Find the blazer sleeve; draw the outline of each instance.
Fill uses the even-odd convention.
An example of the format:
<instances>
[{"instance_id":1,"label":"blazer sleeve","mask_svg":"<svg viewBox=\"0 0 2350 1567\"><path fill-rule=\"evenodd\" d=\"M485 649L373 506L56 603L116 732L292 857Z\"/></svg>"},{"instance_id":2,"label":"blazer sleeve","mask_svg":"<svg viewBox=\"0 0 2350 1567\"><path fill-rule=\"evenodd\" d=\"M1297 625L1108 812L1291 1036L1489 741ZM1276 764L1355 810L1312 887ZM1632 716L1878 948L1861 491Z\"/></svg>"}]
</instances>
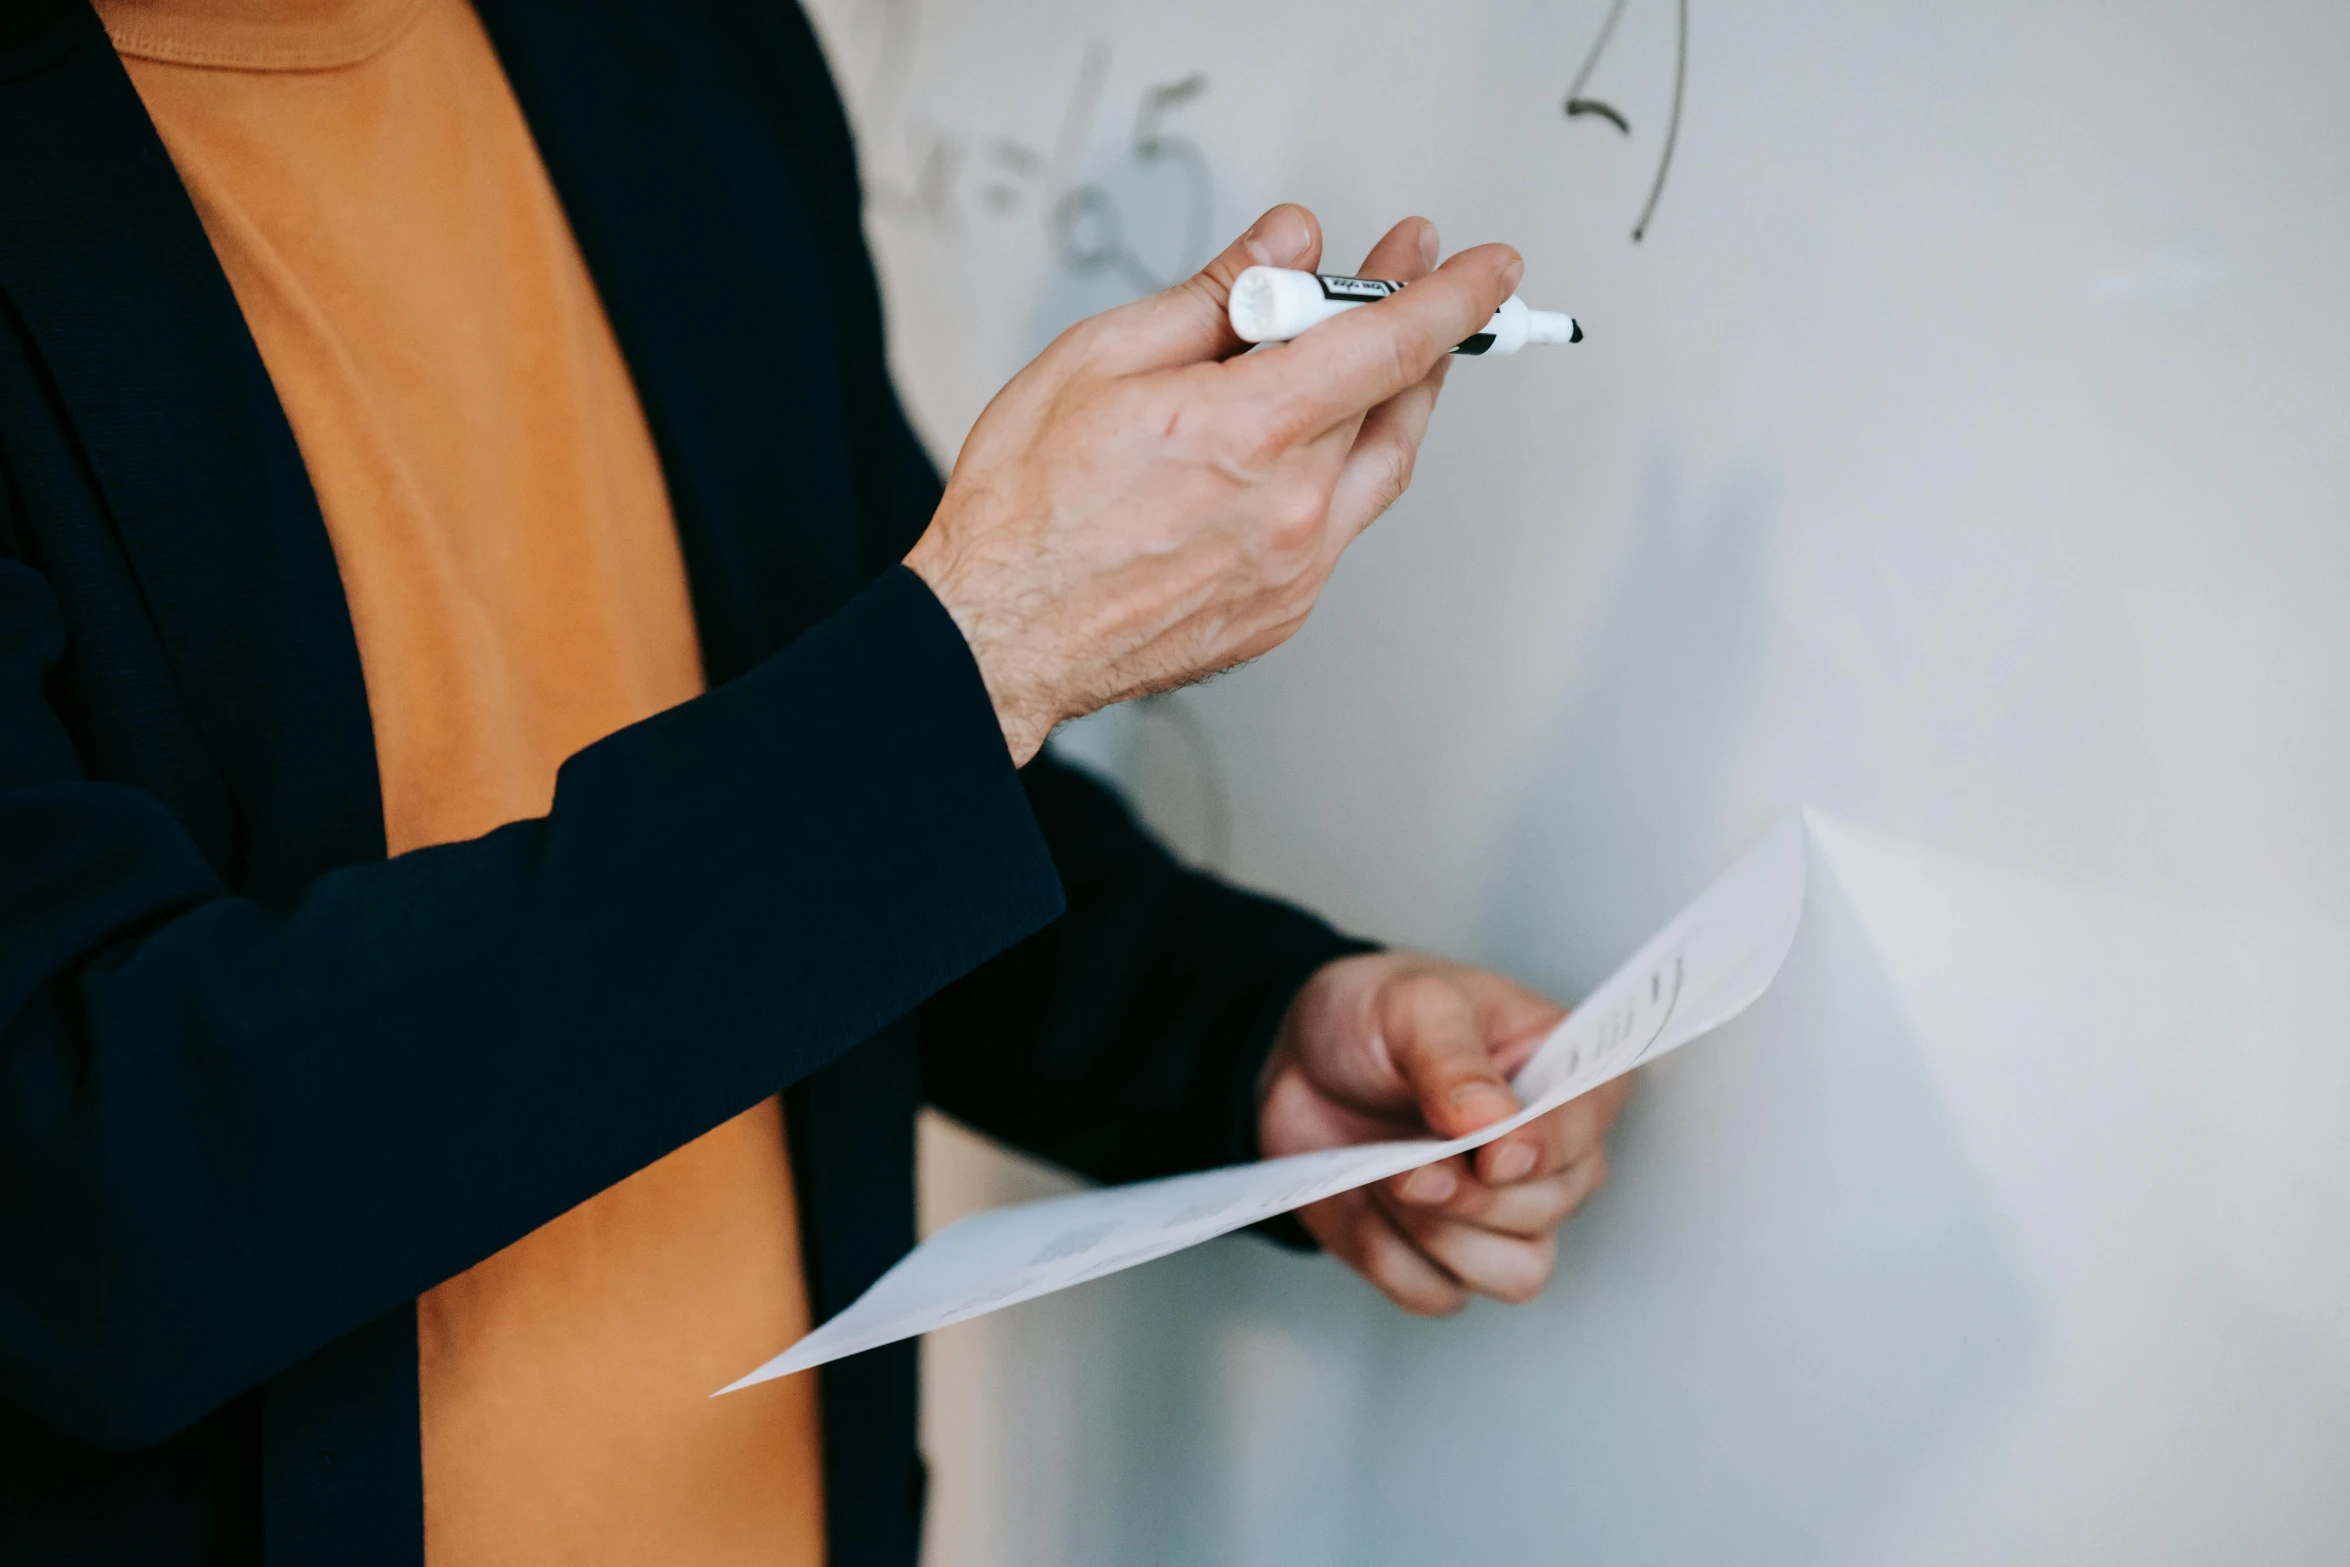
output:
<instances>
[{"instance_id":1,"label":"blazer sleeve","mask_svg":"<svg viewBox=\"0 0 2350 1567\"><path fill-rule=\"evenodd\" d=\"M120 1449L156 1442L248 1387L395 1307L822 1064L1057 913L1055 873L962 636L916 576L895 570L750 674L583 751L562 769L551 813L465 842L331 871L282 912L233 894L156 795L89 777L46 694L66 645L58 599L38 571L0 555L0 1396L83 1440Z\"/></svg>"}]
</instances>

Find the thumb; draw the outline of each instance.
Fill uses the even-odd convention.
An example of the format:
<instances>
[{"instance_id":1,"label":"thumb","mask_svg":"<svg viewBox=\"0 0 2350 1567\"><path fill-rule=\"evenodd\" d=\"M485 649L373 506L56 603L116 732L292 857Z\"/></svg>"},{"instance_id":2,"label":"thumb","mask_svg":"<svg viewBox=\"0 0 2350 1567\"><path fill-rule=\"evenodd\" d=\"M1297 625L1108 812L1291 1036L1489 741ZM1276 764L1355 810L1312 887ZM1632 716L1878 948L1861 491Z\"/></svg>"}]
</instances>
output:
<instances>
[{"instance_id":1,"label":"thumb","mask_svg":"<svg viewBox=\"0 0 2350 1567\"><path fill-rule=\"evenodd\" d=\"M1322 241L1318 222L1310 211L1293 203L1272 208L1197 274L1169 288L1110 313L1117 319L1108 344L1121 370L1132 372L1227 357L1250 347L1232 332L1228 315L1230 289L1241 272L1257 264L1310 271L1319 261Z\"/></svg>"},{"instance_id":2,"label":"thumb","mask_svg":"<svg viewBox=\"0 0 2350 1567\"><path fill-rule=\"evenodd\" d=\"M1520 1106L1494 1061L1472 999L1443 975L1424 971L1400 976L1382 991L1379 1001L1379 1023L1390 1059L1412 1089L1428 1127L1443 1137L1459 1136L1509 1116Z\"/></svg>"}]
</instances>

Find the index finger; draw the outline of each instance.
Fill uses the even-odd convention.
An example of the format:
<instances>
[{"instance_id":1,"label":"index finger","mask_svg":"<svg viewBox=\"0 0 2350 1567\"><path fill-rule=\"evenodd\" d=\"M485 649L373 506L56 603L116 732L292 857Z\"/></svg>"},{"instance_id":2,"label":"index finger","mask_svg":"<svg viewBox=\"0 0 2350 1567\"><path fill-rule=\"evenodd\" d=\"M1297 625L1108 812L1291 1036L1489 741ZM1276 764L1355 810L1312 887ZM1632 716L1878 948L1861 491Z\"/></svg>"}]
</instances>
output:
<instances>
[{"instance_id":1,"label":"index finger","mask_svg":"<svg viewBox=\"0 0 2350 1567\"><path fill-rule=\"evenodd\" d=\"M1242 402L1252 407L1285 449L1352 419L1421 381L1445 353L1483 327L1516 286L1523 271L1523 260L1508 245L1488 244L1455 254L1437 269L1384 299L1348 311L1276 350L1245 355L1226 366L1238 380Z\"/></svg>"},{"instance_id":2,"label":"index finger","mask_svg":"<svg viewBox=\"0 0 2350 1567\"><path fill-rule=\"evenodd\" d=\"M1440 973L1411 974L1386 988L1377 999L1378 1024L1388 1057L1408 1085L1427 1125L1441 1137L1461 1136L1516 1112L1519 1103L1494 1063L1474 1005L1466 993Z\"/></svg>"}]
</instances>

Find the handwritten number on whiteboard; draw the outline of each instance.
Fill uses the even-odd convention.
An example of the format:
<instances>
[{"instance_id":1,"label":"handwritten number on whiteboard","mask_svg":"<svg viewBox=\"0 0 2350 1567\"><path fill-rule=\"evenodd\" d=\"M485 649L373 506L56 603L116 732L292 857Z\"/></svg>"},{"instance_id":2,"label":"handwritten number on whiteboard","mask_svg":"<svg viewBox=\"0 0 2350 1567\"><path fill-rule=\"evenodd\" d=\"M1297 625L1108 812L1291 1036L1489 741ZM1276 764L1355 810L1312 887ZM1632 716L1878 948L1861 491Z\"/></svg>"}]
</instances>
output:
<instances>
[{"instance_id":1,"label":"handwritten number on whiteboard","mask_svg":"<svg viewBox=\"0 0 2350 1567\"><path fill-rule=\"evenodd\" d=\"M1688 33L1688 0L1675 0L1677 25L1673 92L1668 123L1657 168L1647 197L1630 235L1635 244L1643 239L1661 198L1676 146L1685 95ZM1571 120L1589 116L1606 121L1626 136L1632 131L1626 115L1605 101L1585 95L1588 83L1608 45L1627 6L1629 0L1614 0L1565 97L1564 114Z\"/></svg>"},{"instance_id":2,"label":"handwritten number on whiteboard","mask_svg":"<svg viewBox=\"0 0 2350 1567\"><path fill-rule=\"evenodd\" d=\"M1206 93L1208 77L1196 72L1178 81L1150 88L1139 116L1133 146L1135 160L1146 166L1163 162L1177 163L1185 177L1187 201L1184 250L1178 259L1177 276L1205 264L1212 256L1213 187L1212 175L1205 153L1189 139L1165 134L1160 127L1164 115Z\"/></svg>"},{"instance_id":3,"label":"handwritten number on whiteboard","mask_svg":"<svg viewBox=\"0 0 2350 1567\"><path fill-rule=\"evenodd\" d=\"M1080 274L1110 270L1119 274L1140 293L1155 292L1209 258L1213 215L1212 175L1205 155L1195 142L1164 129L1166 116L1207 92L1208 78L1198 73L1146 90L1127 153L1137 167L1173 166L1185 181L1184 246L1171 276L1161 276L1126 241L1120 208L1112 194L1099 183L1077 184L1054 205L1049 224L1063 264ZM1072 106L1085 99L1084 119L1089 121L1109 55L1106 47L1098 44L1089 53Z\"/></svg>"},{"instance_id":4,"label":"handwritten number on whiteboard","mask_svg":"<svg viewBox=\"0 0 2350 1567\"><path fill-rule=\"evenodd\" d=\"M1571 119L1586 115L1596 115L1615 125L1620 133L1629 135L1630 125L1624 115L1608 104L1584 96L1585 88L1625 9L1628 0L1614 0L1601 28L1568 90L1564 106L1565 114Z\"/></svg>"},{"instance_id":5,"label":"handwritten number on whiteboard","mask_svg":"<svg viewBox=\"0 0 2350 1567\"><path fill-rule=\"evenodd\" d=\"M1688 0L1677 0L1677 21L1674 90L1669 121L1663 149L1650 193L1631 234L1635 243L1642 239L1661 196L1675 149L1685 93L1688 31Z\"/></svg>"}]
</instances>

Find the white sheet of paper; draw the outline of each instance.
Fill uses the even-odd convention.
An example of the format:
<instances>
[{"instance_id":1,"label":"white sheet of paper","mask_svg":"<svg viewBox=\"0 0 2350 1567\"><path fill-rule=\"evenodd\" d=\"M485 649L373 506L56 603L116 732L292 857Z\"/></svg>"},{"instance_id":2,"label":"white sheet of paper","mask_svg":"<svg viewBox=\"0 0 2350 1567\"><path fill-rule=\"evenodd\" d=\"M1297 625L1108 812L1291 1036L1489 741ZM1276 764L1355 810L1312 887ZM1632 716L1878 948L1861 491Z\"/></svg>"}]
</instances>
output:
<instances>
[{"instance_id":1,"label":"white sheet of paper","mask_svg":"<svg viewBox=\"0 0 2350 1567\"><path fill-rule=\"evenodd\" d=\"M972 1318L1147 1262L1330 1196L1476 1147L1730 1020L1765 992L1793 944L1804 904L1807 858L1803 820L1789 816L1587 997L1549 1037L1512 1082L1525 1108L1504 1121L1452 1141L1414 1140L1338 1148L1005 1207L960 1221L918 1246L845 1310L756 1370L719 1391L724 1394Z\"/></svg>"}]
</instances>

